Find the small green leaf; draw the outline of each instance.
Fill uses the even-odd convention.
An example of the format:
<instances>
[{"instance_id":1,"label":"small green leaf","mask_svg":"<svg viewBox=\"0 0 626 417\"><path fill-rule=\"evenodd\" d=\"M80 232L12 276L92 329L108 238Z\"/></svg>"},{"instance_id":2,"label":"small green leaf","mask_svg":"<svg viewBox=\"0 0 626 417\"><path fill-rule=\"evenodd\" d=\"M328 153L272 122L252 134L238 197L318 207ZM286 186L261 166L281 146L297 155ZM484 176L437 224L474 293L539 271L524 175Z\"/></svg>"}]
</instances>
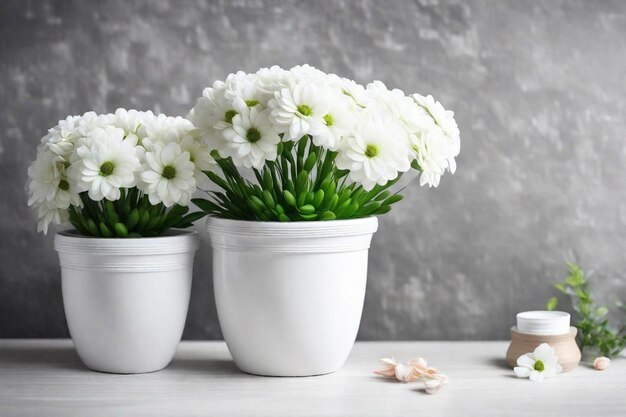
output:
<instances>
[{"instance_id":1,"label":"small green leaf","mask_svg":"<svg viewBox=\"0 0 626 417\"><path fill-rule=\"evenodd\" d=\"M304 171L300 171L297 177L295 186L295 190L298 195L304 191L307 185L308 179L308 172L303 170Z\"/></svg>"},{"instance_id":2,"label":"small green leaf","mask_svg":"<svg viewBox=\"0 0 626 417\"><path fill-rule=\"evenodd\" d=\"M128 216L127 222L127 229L129 230L133 230L138 223L139 221L139 212L137 208L133 208Z\"/></svg>"},{"instance_id":3,"label":"small green leaf","mask_svg":"<svg viewBox=\"0 0 626 417\"><path fill-rule=\"evenodd\" d=\"M284 214L279 214L278 219L279 221L283 222L287 222L291 221L289 217Z\"/></svg>"},{"instance_id":4,"label":"small green leaf","mask_svg":"<svg viewBox=\"0 0 626 417\"><path fill-rule=\"evenodd\" d=\"M551 297L546 304L546 310L552 311L555 310L558 304L558 300L557 297Z\"/></svg>"},{"instance_id":5,"label":"small green leaf","mask_svg":"<svg viewBox=\"0 0 626 417\"><path fill-rule=\"evenodd\" d=\"M102 222L99 224L100 232L101 232L103 237L108 238L112 237L113 235L109 228L106 226L104 222Z\"/></svg>"},{"instance_id":6,"label":"small green leaf","mask_svg":"<svg viewBox=\"0 0 626 417\"><path fill-rule=\"evenodd\" d=\"M263 200L266 206L271 209L275 207L275 203L273 198L271 192L266 189L266 190L263 191Z\"/></svg>"},{"instance_id":7,"label":"small green leaf","mask_svg":"<svg viewBox=\"0 0 626 417\"><path fill-rule=\"evenodd\" d=\"M314 167L316 162L317 162L317 156L315 152L311 152L311 153L307 158L304 164L304 170L308 172L310 172L313 168Z\"/></svg>"},{"instance_id":8,"label":"small green leaf","mask_svg":"<svg viewBox=\"0 0 626 417\"><path fill-rule=\"evenodd\" d=\"M383 205L391 205L402 200L403 198L403 196L399 194L396 194L389 197L383 201Z\"/></svg>"},{"instance_id":9,"label":"small green leaf","mask_svg":"<svg viewBox=\"0 0 626 417\"><path fill-rule=\"evenodd\" d=\"M312 203L312 205L316 207L320 207L324 199L324 192L321 188L314 193L314 197Z\"/></svg>"},{"instance_id":10,"label":"small green leaf","mask_svg":"<svg viewBox=\"0 0 626 417\"><path fill-rule=\"evenodd\" d=\"M331 211L324 211L320 217L320 220L325 221L330 220L334 220L336 219L336 215Z\"/></svg>"},{"instance_id":11,"label":"small green leaf","mask_svg":"<svg viewBox=\"0 0 626 417\"><path fill-rule=\"evenodd\" d=\"M286 203L290 206L295 206L296 202L296 199L293 194L289 191L288 190L284 190L283 192L283 196L284 198Z\"/></svg>"},{"instance_id":12,"label":"small green leaf","mask_svg":"<svg viewBox=\"0 0 626 417\"><path fill-rule=\"evenodd\" d=\"M304 215L310 214L315 212L315 207L309 204L305 204L307 205L300 206L298 209L301 214L306 214Z\"/></svg>"},{"instance_id":13,"label":"small green leaf","mask_svg":"<svg viewBox=\"0 0 626 417\"><path fill-rule=\"evenodd\" d=\"M114 229L117 236L121 238L126 238L128 235L128 230L126 226L122 223L119 222L114 225Z\"/></svg>"}]
</instances>

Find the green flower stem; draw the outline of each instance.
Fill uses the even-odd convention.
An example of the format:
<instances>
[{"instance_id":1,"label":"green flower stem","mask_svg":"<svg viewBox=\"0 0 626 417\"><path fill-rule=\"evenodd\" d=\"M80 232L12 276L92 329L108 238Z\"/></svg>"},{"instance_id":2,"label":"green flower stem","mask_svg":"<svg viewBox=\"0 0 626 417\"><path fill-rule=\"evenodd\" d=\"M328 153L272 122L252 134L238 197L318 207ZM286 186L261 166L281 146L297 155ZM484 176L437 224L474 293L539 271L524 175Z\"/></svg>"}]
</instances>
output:
<instances>
[{"instance_id":1,"label":"green flower stem","mask_svg":"<svg viewBox=\"0 0 626 417\"><path fill-rule=\"evenodd\" d=\"M222 190L208 192L209 198L193 200L205 213L224 218L269 221L301 221L346 219L381 214L389 211L392 205L401 199L400 195L386 191L396 183L400 177L382 186L377 185L370 191L365 191L362 187L347 183L348 171L338 170L334 164L337 153L314 145L310 137L306 136L295 142L280 142L276 161L267 161L262 170L252 170L256 181L252 182L242 177L231 158L221 158L218 153L213 153L219 168L218 172L206 172L208 178Z\"/></svg>"}]
</instances>

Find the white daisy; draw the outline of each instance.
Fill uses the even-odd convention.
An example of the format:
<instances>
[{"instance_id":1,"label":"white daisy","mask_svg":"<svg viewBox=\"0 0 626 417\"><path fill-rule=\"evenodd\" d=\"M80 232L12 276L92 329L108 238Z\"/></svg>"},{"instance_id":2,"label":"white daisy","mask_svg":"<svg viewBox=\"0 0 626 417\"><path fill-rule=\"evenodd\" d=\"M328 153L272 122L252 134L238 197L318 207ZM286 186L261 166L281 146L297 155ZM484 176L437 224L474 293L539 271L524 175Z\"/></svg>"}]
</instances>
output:
<instances>
[{"instance_id":1,"label":"white daisy","mask_svg":"<svg viewBox=\"0 0 626 417\"><path fill-rule=\"evenodd\" d=\"M47 234L48 230L50 224L63 224L67 222L69 218L69 214L67 210L57 207L51 202L46 202L38 207L38 222L37 231Z\"/></svg>"},{"instance_id":2,"label":"white daisy","mask_svg":"<svg viewBox=\"0 0 626 417\"><path fill-rule=\"evenodd\" d=\"M213 88L206 88L203 92L203 96L198 99L195 106L188 115L188 119L202 132L202 139L211 149L215 149L221 151L226 145L224 141L223 130L232 126L232 120L238 114L242 107L248 107L240 100L233 102L226 99L225 95L226 89L224 84L215 83Z\"/></svg>"},{"instance_id":3,"label":"white daisy","mask_svg":"<svg viewBox=\"0 0 626 417\"><path fill-rule=\"evenodd\" d=\"M269 101L269 106L271 110L270 117L271 121L281 133L285 133L284 140L298 140L303 136L307 134L314 135L318 135L322 133L326 124L323 117L328 113L330 106L330 101L328 92L318 86L305 82L295 84L292 88L284 88L276 92L273 99Z\"/></svg>"},{"instance_id":4,"label":"white daisy","mask_svg":"<svg viewBox=\"0 0 626 417\"><path fill-rule=\"evenodd\" d=\"M312 136L314 144L318 146L335 151L338 149L341 139L351 133L354 129L356 121L356 114L350 103L351 99L345 96L341 93L336 93L331 95L330 105L327 112L323 117L324 125L317 134Z\"/></svg>"},{"instance_id":5,"label":"white daisy","mask_svg":"<svg viewBox=\"0 0 626 417\"><path fill-rule=\"evenodd\" d=\"M210 150L208 146L198 140L193 136L194 132L185 135L180 142L180 147L183 152L188 152L190 156L190 160L194 165L195 168L194 173L197 185L201 185L207 181L208 179L203 171L208 171L214 168L217 165L214 159L210 154Z\"/></svg>"},{"instance_id":6,"label":"white daisy","mask_svg":"<svg viewBox=\"0 0 626 417\"><path fill-rule=\"evenodd\" d=\"M264 93L268 95L272 99L274 91L277 91L288 86L290 77L289 72L276 65L269 68L262 68L256 72L256 83L258 88Z\"/></svg>"},{"instance_id":7,"label":"white daisy","mask_svg":"<svg viewBox=\"0 0 626 417\"><path fill-rule=\"evenodd\" d=\"M126 135L131 134L135 134L142 123L142 113L132 109L128 110L122 108L118 108L115 112L114 116L113 125L123 129Z\"/></svg>"},{"instance_id":8,"label":"white daisy","mask_svg":"<svg viewBox=\"0 0 626 417\"><path fill-rule=\"evenodd\" d=\"M97 128L91 131L85 144L77 149L77 153L80 158L80 162L77 167L81 190L88 190L89 197L96 202L105 198L109 200L117 200L120 196L120 188L129 188L136 185L135 173L140 168L140 162L136 152L137 138L133 134L124 139L124 131L120 128L109 126L105 128Z\"/></svg>"},{"instance_id":9,"label":"white daisy","mask_svg":"<svg viewBox=\"0 0 626 417\"><path fill-rule=\"evenodd\" d=\"M196 183L194 175L194 165L190 160L189 152L183 151L178 143L170 142L165 145L158 144L145 154L145 163L140 182L139 187L148 195L150 203L154 205L161 202L167 207L177 204L188 205L191 197L196 187Z\"/></svg>"},{"instance_id":10,"label":"white daisy","mask_svg":"<svg viewBox=\"0 0 626 417\"><path fill-rule=\"evenodd\" d=\"M28 168L29 184L29 196L28 205L39 205L46 204L52 207L64 209L68 208L70 204L76 205L80 205L80 199L72 183L65 174L65 164L60 157L53 153L49 152L41 152L33 164Z\"/></svg>"},{"instance_id":11,"label":"white daisy","mask_svg":"<svg viewBox=\"0 0 626 417\"><path fill-rule=\"evenodd\" d=\"M431 187L438 187L441 177L449 166L448 158L449 156L449 151L447 143L448 139L440 128L436 126L428 131L423 131L409 135L409 139L415 160L420 168L420 186L427 184Z\"/></svg>"},{"instance_id":12,"label":"white daisy","mask_svg":"<svg viewBox=\"0 0 626 417\"><path fill-rule=\"evenodd\" d=\"M444 109L440 102L434 100L434 99L431 95L423 96L414 93L411 97L426 113L432 117L435 122L444 132L448 138L450 138L456 150L456 154L453 156L457 156L460 151L460 132L457 124L454 118L454 112Z\"/></svg>"},{"instance_id":13,"label":"white daisy","mask_svg":"<svg viewBox=\"0 0 626 417\"><path fill-rule=\"evenodd\" d=\"M415 105L415 101L405 95L403 91L399 89L395 89L389 90L383 82L379 81L375 81L367 85L366 92L369 99L368 108L374 104L384 106L395 118L401 122L407 133L429 129L434 124L432 118L423 112L420 107Z\"/></svg>"},{"instance_id":14,"label":"white daisy","mask_svg":"<svg viewBox=\"0 0 626 417\"><path fill-rule=\"evenodd\" d=\"M410 152L406 135L400 125L392 119L388 114L375 112L367 112L359 123L354 136L348 137L341 141L336 162L337 168L350 170L349 178L360 184L367 190L371 190L376 184L383 185L397 177L399 172L406 172L410 167Z\"/></svg>"},{"instance_id":15,"label":"white daisy","mask_svg":"<svg viewBox=\"0 0 626 417\"><path fill-rule=\"evenodd\" d=\"M555 349L545 342L536 348L534 352L525 354L519 357L517 360L518 367L513 368L516 376L522 378L528 378L532 381L540 381L562 372L562 368L555 354Z\"/></svg>"},{"instance_id":16,"label":"white daisy","mask_svg":"<svg viewBox=\"0 0 626 417\"><path fill-rule=\"evenodd\" d=\"M268 117L268 110L259 111L255 108L251 109L245 109L233 118L233 126L224 131L224 136L228 143L225 149L226 154L232 158L235 165L251 168L261 169L266 160L274 161L277 156L277 145L280 141L280 137L278 133L269 122Z\"/></svg>"},{"instance_id":17,"label":"white daisy","mask_svg":"<svg viewBox=\"0 0 626 417\"><path fill-rule=\"evenodd\" d=\"M256 74L247 74L241 71L240 71L235 74L230 74L225 81L225 91L224 95L227 101L233 102L237 99L243 100L247 107L251 108L257 106L257 105L266 106L268 101L272 98L273 95L271 91L267 91L259 87L258 78Z\"/></svg>"}]
</instances>

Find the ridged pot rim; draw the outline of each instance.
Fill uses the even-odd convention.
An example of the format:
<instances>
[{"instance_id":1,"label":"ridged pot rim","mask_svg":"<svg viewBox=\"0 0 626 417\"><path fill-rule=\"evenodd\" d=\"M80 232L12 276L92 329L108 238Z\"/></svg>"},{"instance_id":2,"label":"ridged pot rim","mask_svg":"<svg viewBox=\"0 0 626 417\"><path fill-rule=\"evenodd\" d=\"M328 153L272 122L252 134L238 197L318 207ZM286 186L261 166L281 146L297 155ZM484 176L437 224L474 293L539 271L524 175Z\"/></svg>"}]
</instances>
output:
<instances>
[{"instance_id":1,"label":"ridged pot rim","mask_svg":"<svg viewBox=\"0 0 626 417\"><path fill-rule=\"evenodd\" d=\"M341 237L365 235L370 235L378 230L378 217L367 217L355 219L341 220L319 221L275 222L259 221L235 220L209 216L206 225L207 230L211 233L242 236L274 238L272 237L287 238L310 238Z\"/></svg>"},{"instance_id":2,"label":"ridged pot rim","mask_svg":"<svg viewBox=\"0 0 626 417\"><path fill-rule=\"evenodd\" d=\"M130 238L103 238L80 235L76 230L69 229L57 233L54 240L54 247L57 252L64 253L74 253L94 255L154 255L195 252L199 245L198 231L183 229L171 229L165 235L154 237Z\"/></svg>"}]
</instances>

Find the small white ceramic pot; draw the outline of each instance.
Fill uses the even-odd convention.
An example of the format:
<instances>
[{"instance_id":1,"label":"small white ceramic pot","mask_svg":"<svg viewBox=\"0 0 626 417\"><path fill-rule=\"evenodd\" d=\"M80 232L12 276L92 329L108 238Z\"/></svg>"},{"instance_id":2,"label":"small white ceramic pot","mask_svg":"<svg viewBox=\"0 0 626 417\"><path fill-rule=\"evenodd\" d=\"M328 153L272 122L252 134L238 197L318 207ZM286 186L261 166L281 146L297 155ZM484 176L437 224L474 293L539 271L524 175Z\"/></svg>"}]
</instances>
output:
<instances>
[{"instance_id":1,"label":"small white ceramic pot","mask_svg":"<svg viewBox=\"0 0 626 417\"><path fill-rule=\"evenodd\" d=\"M237 366L244 372L268 376L304 376L330 373L339 369L348 357L355 340L360 322L366 286L368 251L373 233L378 229L377 217L359 219L316 222L297 222L289 223L237 221L209 217L207 225L213 248L213 277L216 301L220 324L225 340Z\"/></svg>"},{"instance_id":2,"label":"small white ceramic pot","mask_svg":"<svg viewBox=\"0 0 626 417\"><path fill-rule=\"evenodd\" d=\"M196 231L173 230L163 237L128 239L109 239L80 236L75 232L58 233L55 238L55 248L59 254L62 271L62 290L66 317L70 333L78 353L85 365L93 370L112 373L140 373L157 371L167 366L173 357L182 334L188 309L192 277L194 256L198 246L198 237Z\"/></svg>"}]
</instances>

